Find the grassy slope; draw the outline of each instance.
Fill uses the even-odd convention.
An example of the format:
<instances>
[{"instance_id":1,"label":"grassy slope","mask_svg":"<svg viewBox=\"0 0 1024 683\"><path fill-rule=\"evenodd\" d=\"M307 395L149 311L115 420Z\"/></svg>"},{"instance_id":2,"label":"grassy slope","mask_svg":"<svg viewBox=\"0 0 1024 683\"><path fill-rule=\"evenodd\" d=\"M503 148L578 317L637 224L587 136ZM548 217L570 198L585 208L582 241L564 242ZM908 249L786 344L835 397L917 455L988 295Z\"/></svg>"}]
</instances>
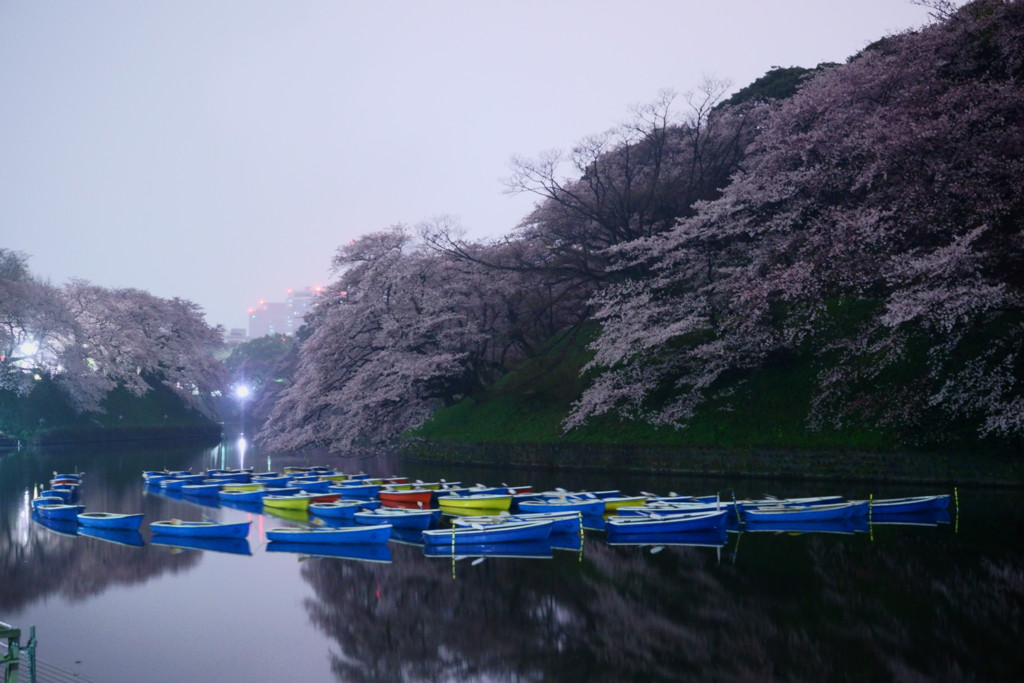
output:
<instances>
[{"instance_id":1,"label":"grassy slope","mask_svg":"<svg viewBox=\"0 0 1024 683\"><path fill-rule=\"evenodd\" d=\"M787 367L761 370L740 388L729 407L720 402L704 406L685 428L656 427L638 422L622 421L610 414L597 418L585 427L566 434L561 432L561 422L584 387L578 373L587 358L581 342L577 348L527 363L480 396L436 413L425 426L407 435L434 441L529 443L561 442L739 448L830 448L887 449L896 447L892 435L872 430L810 431L805 423L814 374L809 364L797 362Z\"/></svg>"}]
</instances>

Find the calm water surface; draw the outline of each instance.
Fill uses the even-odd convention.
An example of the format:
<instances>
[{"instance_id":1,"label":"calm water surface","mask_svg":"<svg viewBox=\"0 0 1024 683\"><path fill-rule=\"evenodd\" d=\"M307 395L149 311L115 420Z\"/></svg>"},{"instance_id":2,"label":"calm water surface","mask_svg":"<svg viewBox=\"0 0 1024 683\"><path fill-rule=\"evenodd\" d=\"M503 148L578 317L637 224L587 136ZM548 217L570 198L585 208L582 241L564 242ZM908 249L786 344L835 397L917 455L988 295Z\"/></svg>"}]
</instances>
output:
<instances>
[{"instance_id":1,"label":"calm water surface","mask_svg":"<svg viewBox=\"0 0 1024 683\"><path fill-rule=\"evenodd\" d=\"M263 529L288 523L272 516L208 505L145 490L140 473L146 469L254 466L259 471L295 464L324 464L346 471L487 483L532 484L539 490L556 487L706 494L721 490L724 496L841 494L853 498L941 493L930 488L788 482L700 480L541 472L439 469L393 459L308 461L255 453L233 441L211 449L68 450L0 456L0 621L37 630L41 671L60 671L91 681L636 681L667 680L765 681L974 681L1019 680L1024 662L1024 514L1019 491L963 489L948 521L922 526L875 524L853 533L729 533L724 542L707 545L609 546L600 530L587 531L581 549L570 543L537 557L440 558L425 556L422 547L390 541L377 557L321 557L268 551ZM121 545L41 525L30 516L29 502L56 471L86 471L80 502L91 511L146 512L139 546ZM152 544L147 522L171 518L254 522L242 546L197 551Z\"/></svg>"}]
</instances>

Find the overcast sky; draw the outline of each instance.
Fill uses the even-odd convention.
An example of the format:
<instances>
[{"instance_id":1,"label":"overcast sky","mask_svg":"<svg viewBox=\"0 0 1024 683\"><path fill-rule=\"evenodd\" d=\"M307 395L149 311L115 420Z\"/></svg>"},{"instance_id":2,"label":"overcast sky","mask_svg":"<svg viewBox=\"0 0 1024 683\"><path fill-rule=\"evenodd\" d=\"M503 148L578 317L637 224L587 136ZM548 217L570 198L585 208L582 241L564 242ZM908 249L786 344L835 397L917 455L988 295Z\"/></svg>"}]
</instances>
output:
<instances>
[{"instance_id":1,"label":"overcast sky","mask_svg":"<svg viewBox=\"0 0 1024 683\"><path fill-rule=\"evenodd\" d=\"M288 288L327 283L334 250L356 236L398 223L413 224L441 214L458 216L472 237L494 237L508 233L533 205L531 197L504 194L510 158L568 146L627 118L630 106L654 100L660 89L692 90L707 76L728 79L739 89L773 67L841 61L881 36L928 23L928 11L905 0L373 0L168 0L0 0L0 247L26 252L32 272L58 285L76 276L107 287L132 287L201 304L210 323L244 328L247 308L261 299L282 301Z\"/></svg>"}]
</instances>

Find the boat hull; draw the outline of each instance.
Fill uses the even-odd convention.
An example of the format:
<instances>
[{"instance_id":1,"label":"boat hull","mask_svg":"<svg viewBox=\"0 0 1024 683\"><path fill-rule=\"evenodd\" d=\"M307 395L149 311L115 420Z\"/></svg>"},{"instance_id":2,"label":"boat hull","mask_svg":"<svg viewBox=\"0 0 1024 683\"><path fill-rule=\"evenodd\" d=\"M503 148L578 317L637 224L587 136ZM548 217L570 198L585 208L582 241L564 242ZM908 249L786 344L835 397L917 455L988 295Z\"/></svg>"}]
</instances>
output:
<instances>
[{"instance_id":1,"label":"boat hull","mask_svg":"<svg viewBox=\"0 0 1024 683\"><path fill-rule=\"evenodd\" d=\"M471 527L455 527L448 529L427 530L423 532L424 545L447 545L503 543L530 541L543 541L550 537L553 522L549 521L540 522L522 522L487 525L483 525L479 528Z\"/></svg>"},{"instance_id":2,"label":"boat hull","mask_svg":"<svg viewBox=\"0 0 1024 683\"><path fill-rule=\"evenodd\" d=\"M174 537L217 538L244 538L248 536L251 522L232 523L200 522L176 520L166 520L151 523L150 528L155 535Z\"/></svg>"},{"instance_id":3,"label":"boat hull","mask_svg":"<svg viewBox=\"0 0 1024 683\"><path fill-rule=\"evenodd\" d=\"M85 512L77 514L77 520L79 524L89 527L105 529L128 530L138 530L144 517L144 513L132 514L123 514L100 512Z\"/></svg>"},{"instance_id":4,"label":"boat hull","mask_svg":"<svg viewBox=\"0 0 1024 683\"><path fill-rule=\"evenodd\" d=\"M355 544L384 543L390 538L391 530L391 525L385 525L306 529L294 528L277 528L269 529L264 533L269 541L309 544Z\"/></svg>"},{"instance_id":5,"label":"boat hull","mask_svg":"<svg viewBox=\"0 0 1024 683\"><path fill-rule=\"evenodd\" d=\"M725 528L726 509L712 512L696 513L688 513L658 517L642 517L632 516L606 519L606 529L610 537L616 534L659 534L721 529Z\"/></svg>"}]
</instances>

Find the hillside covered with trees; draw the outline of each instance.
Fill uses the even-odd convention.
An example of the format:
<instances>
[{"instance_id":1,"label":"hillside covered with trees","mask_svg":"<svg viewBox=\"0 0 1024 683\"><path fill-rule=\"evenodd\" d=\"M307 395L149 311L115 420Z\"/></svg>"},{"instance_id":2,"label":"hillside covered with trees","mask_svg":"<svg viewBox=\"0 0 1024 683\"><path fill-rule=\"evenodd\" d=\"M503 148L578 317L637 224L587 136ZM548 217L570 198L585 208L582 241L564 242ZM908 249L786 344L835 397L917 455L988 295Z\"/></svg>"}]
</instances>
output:
<instances>
[{"instance_id":1,"label":"hillside covered with trees","mask_svg":"<svg viewBox=\"0 0 1024 683\"><path fill-rule=\"evenodd\" d=\"M518 227L496 241L469 241L453 218L441 217L416 227L394 226L339 248L333 262L338 279L310 317L297 349L294 375L272 410L260 439L272 448L331 447L389 440L447 414L468 416L513 390L521 397L553 377L565 377L558 430L568 439L609 421L681 434L712 412L734 421L766 378L800 378L802 430L874 430L899 445L932 446L956 435L1003 444L1017 443L1024 432L1022 278L1022 226L1024 222L1024 2L976 0L915 32L885 37L841 65L775 70L726 101L723 85L710 81L682 99L666 95L635 111L629 123L583 139L569 151L513 160L509 191L533 193L539 201Z\"/></svg>"},{"instance_id":2,"label":"hillside covered with trees","mask_svg":"<svg viewBox=\"0 0 1024 683\"><path fill-rule=\"evenodd\" d=\"M197 304L179 299L164 299L136 289L109 289L78 280L58 288L32 275L25 255L0 248L0 433L12 439L24 440L60 430L69 438L98 430L114 435L143 427L152 434L213 433L212 409L211 398L222 390L226 372L213 353L221 346L221 330L207 325Z\"/></svg>"}]
</instances>

